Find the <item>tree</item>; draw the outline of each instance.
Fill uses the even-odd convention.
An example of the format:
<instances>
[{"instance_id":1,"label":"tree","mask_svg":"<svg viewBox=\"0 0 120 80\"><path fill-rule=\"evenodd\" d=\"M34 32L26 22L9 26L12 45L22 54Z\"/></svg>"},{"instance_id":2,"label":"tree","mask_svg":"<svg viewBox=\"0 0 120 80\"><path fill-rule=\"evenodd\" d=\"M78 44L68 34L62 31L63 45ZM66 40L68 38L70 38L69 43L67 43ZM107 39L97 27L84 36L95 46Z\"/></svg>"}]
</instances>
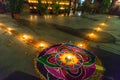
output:
<instances>
[{"instance_id":1,"label":"tree","mask_svg":"<svg viewBox=\"0 0 120 80\"><path fill-rule=\"evenodd\" d=\"M59 0L55 0L53 3L52 9L53 7L53 13L55 14L59 14L60 8L60 3L59 5L60 1Z\"/></svg>"},{"instance_id":2,"label":"tree","mask_svg":"<svg viewBox=\"0 0 120 80\"><path fill-rule=\"evenodd\" d=\"M38 13L41 15L46 14L48 9L48 0L46 0L46 3L45 4L41 3L41 0L38 0L37 9L38 9Z\"/></svg>"},{"instance_id":3,"label":"tree","mask_svg":"<svg viewBox=\"0 0 120 80\"><path fill-rule=\"evenodd\" d=\"M12 18L17 19L19 19L19 14L22 12L24 4L24 0L10 0L10 9Z\"/></svg>"},{"instance_id":4,"label":"tree","mask_svg":"<svg viewBox=\"0 0 120 80\"><path fill-rule=\"evenodd\" d=\"M110 9L111 4L110 0L101 0L100 3L99 8L98 8L101 14L102 13L108 13L109 11L109 7Z\"/></svg>"}]
</instances>

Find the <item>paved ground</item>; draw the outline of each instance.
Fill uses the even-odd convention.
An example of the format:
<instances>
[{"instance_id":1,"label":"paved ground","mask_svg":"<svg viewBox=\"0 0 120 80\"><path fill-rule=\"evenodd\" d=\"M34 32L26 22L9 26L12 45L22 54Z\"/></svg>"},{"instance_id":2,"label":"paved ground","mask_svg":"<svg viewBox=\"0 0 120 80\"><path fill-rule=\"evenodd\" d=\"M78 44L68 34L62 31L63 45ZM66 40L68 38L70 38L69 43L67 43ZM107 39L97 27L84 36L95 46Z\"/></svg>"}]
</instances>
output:
<instances>
[{"instance_id":1,"label":"paved ground","mask_svg":"<svg viewBox=\"0 0 120 80\"><path fill-rule=\"evenodd\" d=\"M28 15L24 14L24 16L22 16L20 20L17 21L12 19L9 14L0 14L0 23L5 25L6 27L10 27L15 29L16 31L20 33L24 33L29 35L34 36L35 39L44 41L48 42L52 44L67 42L73 42L71 43L79 42L82 40L84 40L80 37L75 35L78 35L78 33L75 34L70 32L70 30L78 30L74 32L76 32L83 28L88 29L92 29L98 26L101 22L105 21L106 17L106 15L85 15L82 17L70 16L72 17L64 16L66 17L58 16L47 16L41 17L37 15ZM36 51L35 49L26 44L15 37L7 33L5 33L1 28L0 30L0 80L5 77L16 71L20 71L23 72L36 76L35 72L33 68L33 58L35 57ZM105 69L106 70L104 74L106 79L104 80L113 80L108 78L112 78L111 77L115 79L115 80L119 80L120 73L119 69L120 65L118 61L120 60L120 32L119 34L120 28L119 29L120 24L120 20L119 17L115 16L111 16L113 17L108 21L107 25L104 29L104 33L105 32L110 35L111 35L115 38L115 42L102 43L98 42L97 43L95 42L90 41L90 45L88 46L92 47L93 52L96 53L102 62ZM67 31L65 31L58 29L58 27L64 29L68 28L67 29ZM108 37L108 41L109 39L111 37Z\"/></svg>"}]
</instances>

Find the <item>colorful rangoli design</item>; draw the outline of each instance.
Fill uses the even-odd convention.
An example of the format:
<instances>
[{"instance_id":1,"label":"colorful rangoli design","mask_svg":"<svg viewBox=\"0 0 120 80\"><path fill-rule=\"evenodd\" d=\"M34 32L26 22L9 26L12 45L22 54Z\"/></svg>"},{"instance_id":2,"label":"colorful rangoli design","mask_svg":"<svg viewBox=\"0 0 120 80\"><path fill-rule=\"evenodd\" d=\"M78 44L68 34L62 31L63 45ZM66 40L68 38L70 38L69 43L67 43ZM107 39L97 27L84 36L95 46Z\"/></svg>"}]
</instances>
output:
<instances>
[{"instance_id":1,"label":"colorful rangoli design","mask_svg":"<svg viewBox=\"0 0 120 80\"><path fill-rule=\"evenodd\" d=\"M95 55L94 55L90 52L84 49L78 47L74 45L68 44L58 44L53 46L52 46L42 51L39 55L37 61L37 67L40 73L44 75L47 79L47 77L51 78L51 80L58 80L56 79L65 80L83 80L87 79L93 75L95 73L96 69L95 63L96 57Z\"/></svg>"}]
</instances>

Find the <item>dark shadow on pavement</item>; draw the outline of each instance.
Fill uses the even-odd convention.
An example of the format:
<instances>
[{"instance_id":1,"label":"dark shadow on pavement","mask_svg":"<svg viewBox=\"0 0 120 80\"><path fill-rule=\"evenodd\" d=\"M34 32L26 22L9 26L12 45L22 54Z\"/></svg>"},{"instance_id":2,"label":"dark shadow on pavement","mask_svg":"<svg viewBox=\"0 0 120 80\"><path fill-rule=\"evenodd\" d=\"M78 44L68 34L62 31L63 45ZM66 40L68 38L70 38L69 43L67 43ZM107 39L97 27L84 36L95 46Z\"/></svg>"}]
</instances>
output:
<instances>
[{"instance_id":1,"label":"dark shadow on pavement","mask_svg":"<svg viewBox=\"0 0 120 80\"><path fill-rule=\"evenodd\" d=\"M52 24L44 22L35 22L23 19L20 19L14 22L22 28L23 26L23 28L27 28L36 33L38 33L37 30L46 29L47 29L47 28L52 26Z\"/></svg>"},{"instance_id":2,"label":"dark shadow on pavement","mask_svg":"<svg viewBox=\"0 0 120 80\"><path fill-rule=\"evenodd\" d=\"M98 32L92 29L83 28L79 29L75 29L65 26L51 23L41 22L37 22L35 23L28 20L23 19L19 19L21 20L16 21L16 24L20 26L21 27L25 27L36 33L37 33L37 30L43 30L41 29L47 30L49 28L54 28L58 30L72 35L75 36L88 40L96 42L111 43L115 43L116 41L115 37L110 34L106 32L100 31L102 32ZM92 39L87 36L85 36L89 33L90 33L93 32L99 37L95 39L96 38Z\"/></svg>"},{"instance_id":3,"label":"dark shadow on pavement","mask_svg":"<svg viewBox=\"0 0 120 80\"><path fill-rule=\"evenodd\" d=\"M5 80L40 80L40 79L36 77L26 73L19 71L15 71L17 72L14 72L7 77L8 78L2 79Z\"/></svg>"},{"instance_id":4,"label":"dark shadow on pavement","mask_svg":"<svg viewBox=\"0 0 120 80\"><path fill-rule=\"evenodd\" d=\"M95 21L100 21L97 19L86 16L80 16L83 18Z\"/></svg>"},{"instance_id":5,"label":"dark shadow on pavement","mask_svg":"<svg viewBox=\"0 0 120 80\"><path fill-rule=\"evenodd\" d=\"M20 19L14 22L21 27L27 28L26 27L30 29L31 31L35 32L34 26L36 26L36 24L28 20L22 19Z\"/></svg>"},{"instance_id":6,"label":"dark shadow on pavement","mask_svg":"<svg viewBox=\"0 0 120 80\"><path fill-rule=\"evenodd\" d=\"M95 47L97 48L89 47L89 50L95 54L100 60L101 61L103 66L104 66L105 70L104 75L103 73L104 77L103 75L103 80L120 80L120 68L119 70L120 66L120 61L119 63L120 59L120 55L118 55L114 53L109 52L101 49L99 46L99 48Z\"/></svg>"},{"instance_id":7,"label":"dark shadow on pavement","mask_svg":"<svg viewBox=\"0 0 120 80\"><path fill-rule=\"evenodd\" d=\"M66 33L68 33L75 36L88 40L96 42L109 43L115 43L116 41L115 37L110 34L106 32L100 31L102 32L98 32L92 29L83 28L79 29L73 29L69 27L64 26L60 26L56 25L55 27L57 27L55 28ZM85 36L89 33L91 33L92 31L94 33L99 37L92 39L87 36Z\"/></svg>"}]
</instances>

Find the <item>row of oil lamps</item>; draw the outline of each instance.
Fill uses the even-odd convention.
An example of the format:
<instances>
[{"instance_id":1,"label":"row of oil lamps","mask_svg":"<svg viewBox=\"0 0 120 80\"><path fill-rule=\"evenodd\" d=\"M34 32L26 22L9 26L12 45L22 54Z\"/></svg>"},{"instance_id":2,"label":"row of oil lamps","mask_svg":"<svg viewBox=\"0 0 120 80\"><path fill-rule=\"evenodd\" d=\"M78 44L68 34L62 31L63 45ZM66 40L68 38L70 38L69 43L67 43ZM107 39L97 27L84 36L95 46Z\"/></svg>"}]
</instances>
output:
<instances>
[{"instance_id":1,"label":"row of oil lamps","mask_svg":"<svg viewBox=\"0 0 120 80\"><path fill-rule=\"evenodd\" d=\"M0 24L0 29L2 29L7 33L16 37L21 41L23 41L23 42L33 46L36 48L44 48L48 46L48 43L44 41L39 41L35 40L32 36L25 34L18 33L17 30L16 32L14 28L10 28L6 27L1 23Z\"/></svg>"},{"instance_id":2,"label":"row of oil lamps","mask_svg":"<svg viewBox=\"0 0 120 80\"><path fill-rule=\"evenodd\" d=\"M4 29L3 30L11 35L12 35L18 38L19 40L31 45L37 48L43 48L43 49L49 46L51 44L46 43L48 42L43 41L39 41L35 40L32 36L25 34L18 33L17 30L16 32L14 28L10 28L6 27L1 23L0 24L0 29ZM107 24L106 24L109 18L110 20L111 16L107 16L106 20L105 21L105 22L99 24L98 27L93 29L94 30L98 32L102 31L103 29ZM96 39L98 37L94 31L91 31L91 32L85 35L86 36L91 39ZM84 40L78 43L75 44L79 47L86 48L86 47L88 43L88 41L86 40Z\"/></svg>"},{"instance_id":3,"label":"row of oil lamps","mask_svg":"<svg viewBox=\"0 0 120 80\"><path fill-rule=\"evenodd\" d=\"M98 32L104 31L103 30L103 28L108 25L107 24L108 20L112 17L111 16L107 16L106 20L98 25L97 27L92 30L94 31L90 31L92 32L86 34L85 36L88 36L86 37L92 40L97 39L98 39L99 36L95 33ZM89 42L88 40L84 40L76 44L79 48L80 47L87 49L87 44L88 46Z\"/></svg>"},{"instance_id":4,"label":"row of oil lamps","mask_svg":"<svg viewBox=\"0 0 120 80\"><path fill-rule=\"evenodd\" d=\"M9 28L4 26L6 25L3 25L1 22L0 25L0 29L2 29L7 33L16 37L21 41L35 47L36 48L40 49L41 50L49 46L50 44L44 41L38 41L33 38L33 37L26 34L22 34L17 32L14 28ZM98 32L102 31L104 27L105 27L108 20L108 19L112 18L109 16L108 15L105 21L105 22L99 24L98 27L93 29L94 30ZM46 80L44 76L41 74L40 73L38 69L37 68L36 63L37 59L36 61L37 57L33 59L34 64L34 68L36 72L37 73L39 78L43 80ZM86 50L88 43L89 45L89 41L85 40L82 41L78 43L76 43L77 46L83 48L85 48ZM94 31L91 31L91 32L85 35L86 36L89 38L94 39L96 39L98 37Z\"/></svg>"}]
</instances>

